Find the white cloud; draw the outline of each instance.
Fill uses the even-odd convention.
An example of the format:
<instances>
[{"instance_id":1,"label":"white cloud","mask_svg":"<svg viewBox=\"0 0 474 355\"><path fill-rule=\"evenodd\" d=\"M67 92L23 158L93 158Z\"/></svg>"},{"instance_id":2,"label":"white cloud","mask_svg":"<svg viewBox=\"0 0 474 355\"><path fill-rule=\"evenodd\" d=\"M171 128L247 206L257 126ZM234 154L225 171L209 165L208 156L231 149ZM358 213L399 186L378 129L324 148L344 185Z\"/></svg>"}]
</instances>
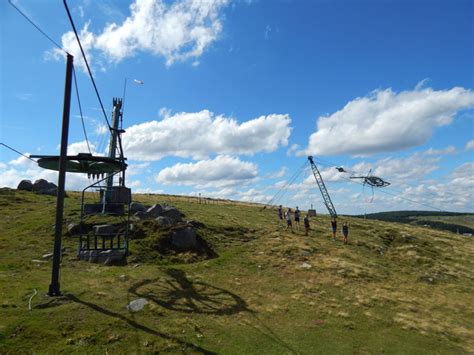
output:
<instances>
[{"instance_id":1,"label":"white cloud","mask_svg":"<svg viewBox=\"0 0 474 355\"><path fill-rule=\"evenodd\" d=\"M61 44L63 48L71 54L74 58L75 65L80 66L84 71L88 71L86 65L83 59L81 51L76 39L74 32L70 31L63 34L61 38ZM86 22L83 28L79 33L79 38L80 38L82 47L89 63L90 66L94 58L92 51L96 42L96 39L93 33L88 30L91 22ZM62 50L57 48L53 48L53 49L45 53L45 59L52 59L59 60L65 58L65 54ZM101 69L103 69L103 65L99 62Z\"/></svg>"},{"instance_id":2,"label":"white cloud","mask_svg":"<svg viewBox=\"0 0 474 355\"><path fill-rule=\"evenodd\" d=\"M109 128L104 124L97 124L94 131L96 135L103 135L109 132Z\"/></svg>"},{"instance_id":3,"label":"white cloud","mask_svg":"<svg viewBox=\"0 0 474 355\"><path fill-rule=\"evenodd\" d=\"M215 0L211 1L197 0L183 0L172 3L162 0L136 0L130 6L130 15L119 23L108 23L99 34L90 33L88 22L80 32L80 38L90 63L93 56L92 51L98 51L109 61L117 63L128 57L132 57L141 51L164 57L168 66L175 62L199 58L204 52L218 37L222 30L222 9L228 4L228 0ZM69 51L78 59L80 58L74 34L71 30L62 36L62 46ZM60 51L54 50L50 52L57 57L61 55Z\"/></svg>"},{"instance_id":4,"label":"white cloud","mask_svg":"<svg viewBox=\"0 0 474 355\"><path fill-rule=\"evenodd\" d=\"M397 159L392 158L388 158L377 161L373 173L374 176L378 176L385 179L390 182L390 180L395 180L404 182L421 180L440 167L437 164L440 159L437 157L427 157L420 154L415 154L409 157Z\"/></svg>"},{"instance_id":5,"label":"white cloud","mask_svg":"<svg viewBox=\"0 0 474 355\"><path fill-rule=\"evenodd\" d=\"M473 139L469 141L468 141L465 146L465 150L473 150L474 148L474 139Z\"/></svg>"},{"instance_id":6,"label":"white cloud","mask_svg":"<svg viewBox=\"0 0 474 355\"><path fill-rule=\"evenodd\" d=\"M456 153L456 148L453 146L449 146L443 149L435 149L431 148L424 152L424 154L429 155L445 155L452 154Z\"/></svg>"},{"instance_id":7,"label":"white cloud","mask_svg":"<svg viewBox=\"0 0 474 355\"><path fill-rule=\"evenodd\" d=\"M224 155L222 155L210 160L204 160L194 163L189 163L185 164L179 163L171 167L168 167L160 171L156 178L157 183L178 185L193 186L205 188L222 188L246 184L256 181L258 174L258 170L255 164L248 162L244 162L236 158Z\"/></svg>"},{"instance_id":8,"label":"white cloud","mask_svg":"<svg viewBox=\"0 0 474 355\"><path fill-rule=\"evenodd\" d=\"M291 156L293 155L297 152L300 147L298 144L292 144L288 150L287 151L287 156Z\"/></svg>"},{"instance_id":9,"label":"white cloud","mask_svg":"<svg viewBox=\"0 0 474 355\"><path fill-rule=\"evenodd\" d=\"M272 179L273 178L280 178L284 176L287 172L287 170L288 170L286 166L283 166L281 169L274 173L269 175L268 178Z\"/></svg>"},{"instance_id":10,"label":"white cloud","mask_svg":"<svg viewBox=\"0 0 474 355\"><path fill-rule=\"evenodd\" d=\"M85 141L71 143L68 147L67 154L70 155L76 155L80 153L89 153L87 142L84 140ZM89 146L93 155L97 155L98 154L95 150L95 146L94 144L89 142ZM58 145L57 149L59 150L60 148Z\"/></svg>"},{"instance_id":11,"label":"white cloud","mask_svg":"<svg viewBox=\"0 0 474 355\"><path fill-rule=\"evenodd\" d=\"M289 125L291 121L288 115L271 114L247 121L239 124L236 120L222 116L216 116L207 110L195 113L179 113L172 116L166 116L162 121L151 121L129 127L123 138L124 151L129 158L136 160L158 160L166 156L191 157L195 159L203 159L213 153L218 154L243 154L250 155L260 152L272 152L282 145L286 146L291 132Z\"/></svg>"},{"instance_id":12,"label":"white cloud","mask_svg":"<svg viewBox=\"0 0 474 355\"><path fill-rule=\"evenodd\" d=\"M449 90L418 89L397 93L389 89L376 91L367 97L357 98L351 101L342 109L328 116L319 117L317 124L317 131L310 136L308 146L305 151L298 154L331 155L343 154L360 155L366 155L380 152L397 151L425 143L430 137L434 128L450 124L455 116L460 110L474 107L474 92L460 87L455 87Z\"/></svg>"}]
</instances>

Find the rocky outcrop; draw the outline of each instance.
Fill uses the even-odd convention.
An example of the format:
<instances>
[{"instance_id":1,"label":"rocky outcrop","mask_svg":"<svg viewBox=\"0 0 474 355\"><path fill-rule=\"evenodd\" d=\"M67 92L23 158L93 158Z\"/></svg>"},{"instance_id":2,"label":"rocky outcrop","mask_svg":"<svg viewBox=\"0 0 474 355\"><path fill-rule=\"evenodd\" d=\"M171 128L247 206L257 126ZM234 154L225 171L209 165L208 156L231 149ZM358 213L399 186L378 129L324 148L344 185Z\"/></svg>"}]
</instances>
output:
<instances>
[{"instance_id":1,"label":"rocky outcrop","mask_svg":"<svg viewBox=\"0 0 474 355\"><path fill-rule=\"evenodd\" d=\"M170 238L171 236L171 244L175 247L180 250L186 250L195 249L197 246L197 238L195 230L189 226L185 226L184 228L174 229L171 233Z\"/></svg>"},{"instance_id":2,"label":"rocky outcrop","mask_svg":"<svg viewBox=\"0 0 474 355\"><path fill-rule=\"evenodd\" d=\"M55 184L44 179L38 179L32 184L32 188L31 191L33 191L39 194L43 194L47 195L56 196L57 194L57 187ZM24 186L28 186L27 182L22 185ZM20 183L19 187L21 185L23 181L27 181L29 180L24 180Z\"/></svg>"},{"instance_id":3,"label":"rocky outcrop","mask_svg":"<svg viewBox=\"0 0 474 355\"><path fill-rule=\"evenodd\" d=\"M32 180L21 180L17 188L18 190L31 191L33 190L33 185L31 181Z\"/></svg>"}]
</instances>

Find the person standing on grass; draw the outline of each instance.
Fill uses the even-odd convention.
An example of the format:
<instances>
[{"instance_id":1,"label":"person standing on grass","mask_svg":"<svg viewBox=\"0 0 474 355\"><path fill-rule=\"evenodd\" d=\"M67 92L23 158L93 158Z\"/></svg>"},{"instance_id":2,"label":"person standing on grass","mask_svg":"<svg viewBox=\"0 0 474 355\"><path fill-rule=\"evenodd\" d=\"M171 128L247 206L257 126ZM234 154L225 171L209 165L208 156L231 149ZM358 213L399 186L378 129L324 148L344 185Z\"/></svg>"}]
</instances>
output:
<instances>
[{"instance_id":1,"label":"person standing on grass","mask_svg":"<svg viewBox=\"0 0 474 355\"><path fill-rule=\"evenodd\" d=\"M333 218L331 222L332 230L333 234L333 238L334 242L336 240L337 224L336 218Z\"/></svg>"},{"instance_id":2,"label":"person standing on grass","mask_svg":"<svg viewBox=\"0 0 474 355\"><path fill-rule=\"evenodd\" d=\"M303 220L305 231L305 236L308 236L308 233L310 229L310 226L308 214L306 214Z\"/></svg>"},{"instance_id":3,"label":"person standing on grass","mask_svg":"<svg viewBox=\"0 0 474 355\"><path fill-rule=\"evenodd\" d=\"M298 206L297 206L294 212L294 217L295 225L299 231L300 221L300 212L298 208Z\"/></svg>"},{"instance_id":4,"label":"person standing on grass","mask_svg":"<svg viewBox=\"0 0 474 355\"><path fill-rule=\"evenodd\" d=\"M291 210L289 207L288 209L285 213L286 223L287 221L287 226L285 230L288 230L288 228L291 228L291 232L293 233L292 223L291 216Z\"/></svg>"},{"instance_id":5,"label":"person standing on grass","mask_svg":"<svg viewBox=\"0 0 474 355\"><path fill-rule=\"evenodd\" d=\"M280 205L278 209L278 213L279 223L280 227L282 225L283 217L282 205Z\"/></svg>"},{"instance_id":6,"label":"person standing on grass","mask_svg":"<svg viewBox=\"0 0 474 355\"><path fill-rule=\"evenodd\" d=\"M342 231L344 239L344 244L348 244L348 238L349 228L347 222L344 222L343 224Z\"/></svg>"}]
</instances>

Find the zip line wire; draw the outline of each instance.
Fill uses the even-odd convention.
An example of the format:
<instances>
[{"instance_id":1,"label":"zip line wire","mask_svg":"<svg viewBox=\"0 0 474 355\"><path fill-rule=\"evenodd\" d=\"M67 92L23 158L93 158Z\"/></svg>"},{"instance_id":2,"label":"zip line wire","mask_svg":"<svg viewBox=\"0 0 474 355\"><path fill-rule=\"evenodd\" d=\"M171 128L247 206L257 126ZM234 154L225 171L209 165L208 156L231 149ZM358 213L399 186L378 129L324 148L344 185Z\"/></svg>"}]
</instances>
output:
<instances>
[{"instance_id":1,"label":"zip line wire","mask_svg":"<svg viewBox=\"0 0 474 355\"><path fill-rule=\"evenodd\" d=\"M295 182L298 177L305 171L306 161L288 180L285 185L282 186L273 197L262 209L264 209L268 206L274 204L275 204L285 195L287 191L286 189Z\"/></svg>"},{"instance_id":2,"label":"zip line wire","mask_svg":"<svg viewBox=\"0 0 474 355\"><path fill-rule=\"evenodd\" d=\"M76 75L75 66L73 66L73 76L76 93L78 104L81 120L83 131L85 138L88 150L91 155L92 153L90 147L86 130L83 116L81 103L79 93Z\"/></svg>"},{"instance_id":3,"label":"zip line wire","mask_svg":"<svg viewBox=\"0 0 474 355\"><path fill-rule=\"evenodd\" d=\"M2 145L11 150L28 159L36 163L37 163L37 161L33 159L30 157L29 157L15 149L8 145L2 142L0 142L0 145Z\"/></svg>"},{"instance_id":4,"label":"zip line wire","mask_svg":"<svg viewBox=\"0 0 474 355\"><path fill-rule=\"evenodd\" d=\"M18 12L46 38L56 47L68 55L70 53L63 48L63 47L36 24L22 11L10 0L8 0L9 4ZM76 93L82 124L82 126L87 145L90 154L91 151L86 131L84 121L80 99L75 70L73 66L73 74ZM36 161L28 157L27 158L32 160L36 162ZM15 150L14 151L20 154L22 154ZM9 148L13 150L10 146ZM23 153L22 155L26 157Z\"/></svg>"},{"instance_id":5,"label":"zip line wire","mask_svg":"<svg viewBox=\"0 0 474 355\"><path fill-rule=\"evenodd\" d=\"M44 31L37 25L23 12L10 0L8 0L9 4L17 10L27 21L31 24L52 43L59 49L68 54L69 54L66 50L53 39Z\"/></svg>"},{"instance_id":6,"label":"zip line wire","mask_svg":"<svg viewBox=\"0 0 474 355\"><path fill-rule=\"evenodd\" d=\"M105 110L102 101L97 87L93 76L84 51L78 34L73 20L67 4L65 0L63 0L63 3L67 12L67 14L74 32L77 41L87 68L89 76L91 80L97 97L103 113L106 122L109 130L110 130L112 135L112 128L110 124Z\"/></svg>"}]
</instances>

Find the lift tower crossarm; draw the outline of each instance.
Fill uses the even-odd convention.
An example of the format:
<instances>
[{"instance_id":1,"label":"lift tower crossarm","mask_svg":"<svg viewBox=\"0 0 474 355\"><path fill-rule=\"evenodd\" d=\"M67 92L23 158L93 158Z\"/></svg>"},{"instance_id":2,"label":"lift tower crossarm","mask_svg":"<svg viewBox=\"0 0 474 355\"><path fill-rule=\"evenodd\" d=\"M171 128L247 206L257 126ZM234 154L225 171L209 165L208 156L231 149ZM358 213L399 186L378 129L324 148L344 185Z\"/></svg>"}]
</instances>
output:
<instances>
[{"instance_id":1,"label":"lift tower crossarm","mask_svg":"<svg viewBox=\"0 0 474 355\"><path fill-rule=\"evenodd\" d=\"M321 193L324 201L324 203L330 214L332 218L337 218L337 213L333 204L330 197L320 173L318 169L313 160L313 156L308 156L308 159L310 163L312 170L313 174L315 178Z\"/></svg>"}]
</instances>

